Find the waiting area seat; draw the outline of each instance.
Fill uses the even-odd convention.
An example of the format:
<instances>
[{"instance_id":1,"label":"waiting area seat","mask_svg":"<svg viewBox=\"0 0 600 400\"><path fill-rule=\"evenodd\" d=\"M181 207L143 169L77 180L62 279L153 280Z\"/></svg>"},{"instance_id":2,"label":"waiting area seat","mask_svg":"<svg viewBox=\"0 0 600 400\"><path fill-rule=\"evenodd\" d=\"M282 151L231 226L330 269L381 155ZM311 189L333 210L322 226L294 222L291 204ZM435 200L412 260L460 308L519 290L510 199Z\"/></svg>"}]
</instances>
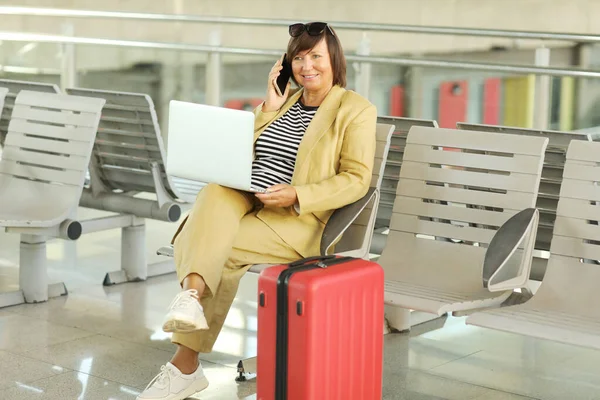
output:
<instances>
[{"instance_id":1,"label":"waiting area seat","mask_svg":"<svg viewBox=\"0 0 600 400\"><path fill-rule=\"evenodd\" d=\"M90 187L83 190L80 206L117 213L117 217L105 217L100 225L96 224L93 230L122 229L122 246L121 269L106 273L104 284L109 285L131 281L144 280L152 276L173 272L173 262L159 263L148 265L145 253L145 222L147 218L170 222L179 220L184 205L194 199L203 184L185 180L183 192L179 190L166 172L165 165L166 155L153 101L147 94L77 88L67 88L67 94L103 99L105 103L99 125L90 165ZM138 196L139 193L151 194L155 199ZM124 219L129 216L137 217Z\"/></svg>"},{"instance_id":2,"label":"waiting area seat","mask_svg":"<svg viewBox=\"0 0 600 400\"><path fill-rule=\"evenodd\" d=\"M394 125L394 131L391 140L388 156L386 160L381 187L381 192L379 205L373 238L373 244L370 252L376 254L381 254L387 237L383 232L389 228L397 186L398 184L401 165L406 144L406 138L409 131L412 126L438 127L437 121L433 120L420 119L400 117L382 116L377 118L377 123Z\"/></svg>"},{"instance_id":3,"label":"waiting area seat","mask_svg":"<svg viewBox=\"0 0 600 400\"><path fill-rule=\"evenodd\" d=\"M52 237L73 240L78 239L82 232L81 224L74 219L79 202L104 100L57 94L35 92L23 90L16 96L0 163L0 224L6 231L21 234L19 281L21 291L0 294L0 307L27 302L45 301L50 296L66 293L63 284L54 285L49 290L46 266L46 239Z\"/></svg>"},{"instance_id":4,"label":"waiting area seat","mask_svg":"<svg viewBox=\"0 0 600 400\"><path fill-rule=\"evenodd\" d=\"M600 349L600 295L598 289L600 275L600 143L588 143L581 141L572 141L568 149L550 251L550 256L545 276L539 289L530 300L522 304L472 314L467 320L469 324L582 346Z\"/></svg>"},{"instance_id":5,"label":"waiting area seat","mask_svg":"<svg viewBox=\"0 0 600 400\"><path fill-rule=\"evenodd\" d=\"M159 125L153 101L147 94L76 88L67 88L66 93L75 95L106 99L96 140L92 162L95 178L91 181L91 189L97 197L101 192L108 193L118 192L127 193L145 192L156 194L158 203L160 207L171 202L192 202L203 184L196 182L184 180L183 191L176 187L171 177L167 175L165 165L166 155ZM85 194L83 202L94 206L95 202L87 198L89 194ZM157 215L157 219L164 219L163 215Z\"/></svg>"},{"instance_id":6,"label":"waiting area seat","mask_svg":"<svg viewBox=\"0 0 600 400\"><path fill-rule=\"evenodd\" d=\"M519 135L544 137L548 138L549 142L546 150L539 191L536 205L540 213L540 221L536 238L536 250L549 251L556 213L567 149L572 140L596 141L600 140L600 133L567 132L487 125L462 123L457 123L457 129L471 130Z\"/></svg>"},{"instance_id":7,"label":"waiting area seat","mask_svg":"<svg viewBox=\"0 0 600 400\"><path fill-rule=\"evenodd\" d=\"M483 263L490 242L512 216L535 206L543 161L548 139L460 130L421 127L415 126L410 129L407 139L387 243L378 261L386 272L385 303L394 308L394 315L387 315L392 328L403 330L411 327L397 325L410 320L410 310L416 310L439 315L451 312L498 306L508 298L514 289L526 286L532 261L525 256L533 251L533 236L537 227L536 212L531 212L527 233L521 243L521 250L507 262L498 263L502 270L493 271L494 282L484 283Z\"/></svg>"},{"instance_id":8,"label":"waiting area seat","mask_svg":"<svg viewBox=\"0 0 600 400\"><path fill-rule=\"evenodd\" d=\"M91 208L114 213L108 216L77 221L83 234L118 228L122 230L121 241L121 270L107 273L104 280L105 285L131 281L144 280L148 277L172 272L174 267L172 262L147 263L145 218L149 218L171 222L177 221L181 214L181 208L194 198L202 183L186 182L187 190L192 190L188 196L182 195L174 187L164 168L164 151L153 103L149 96L142 94L80 89L68 89L67 93L75 98L98 99L104 104L96 130L94 146L89 149L91 153L90 162L85 168L86 175L89 167L89 186L78 192L79 206ZM0 88L7 92L7 99L11 99L24 88L31 88L40 93L59 91L55 85L7 80L0 80ZM13 109L12 100L1 116L9 123ZM39 107L52 109L54 105L41 102ZM156 200L150 199L140 192L155 194ZM69 214L76 220L77 208ZM47 96L39 98L51 101Z\"/></svg>"},{"instance_id":9,"label":"waiting area seat","mask_svg":"<svg viewBox=\"0 0 600 400\"><path fill-rule=\"evenodd\" d=\"M0 79L0 88L4 88L8 90L5 100L4 108L0 108L0 146L3 146L8 129L8 126L16 98L21 90L25 90L37 92L60 94L60 90L57 85L48 83L43 83L23 81Z\"/></svg>"}]
</instances>

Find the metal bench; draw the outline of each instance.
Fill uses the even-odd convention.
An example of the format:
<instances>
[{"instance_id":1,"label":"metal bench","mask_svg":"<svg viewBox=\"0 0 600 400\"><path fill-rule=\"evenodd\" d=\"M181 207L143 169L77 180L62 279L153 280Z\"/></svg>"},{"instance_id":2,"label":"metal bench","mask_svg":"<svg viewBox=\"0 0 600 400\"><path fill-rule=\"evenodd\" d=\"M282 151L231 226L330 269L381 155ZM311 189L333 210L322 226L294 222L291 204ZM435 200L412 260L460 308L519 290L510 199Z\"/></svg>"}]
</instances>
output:
<instances>
[{"instance_id":1,"label":"metal bench","mask_svg":"<svg viewBox=\"0 0 600 400\"><path fill-rule=\"evenodd\" d=\"M131 281L144 280L150 277L175 271L172 262L164 262L148 265L145 250L145 218L172 222L177 221L186 202L193 201L197 193L203 185L196 182L181 180L182 184L181 188L177 188L165 170L165 152L163 142L152 99L145 94L75 88L70 88L65 91L71 95L76 95L102 99L106 101L102 113L97 133L90 166L90 187L83 190L80 206L118 213L120 216L103 218L101 224L97 224L92 228L90 223L83 227L92 231L122 228L121 270L107 273L104 280L104 286ZM156 196L156 200L135 197L139 192L150 193ZM138 218L124 220L122 216L134 216Z\"/></svg>"},{"instance_id":2,"label":"metal bench","mask_svg":"<svg viewBox=\"0 0 600 400\"><path fill-rule=\"evenodd\" d=\"M0 294L0 307L29 302L45 301L50 297L66 294L66 287L61 283L48 286L46 261L46 239L51 237L75 240L82 234L82 225L74 219L79 202L104 100L22 90L17 96L13 108L0 164L0 224L6 231L21 234L19 279L20 291Z\"/></svg>"},{"instance_id":3,"label":"metal bench","mask_svg":"<svg viewBox=\"0 0 600 400\"><path fill-rule=\"evenodd\" d=\"M57 85L44 83L12 80L0 79L0 88L4 88L8 89L3 110L0 106L0 146L4 146L4 143L8 128L8 126L16 97L21 90L25 90L38 92L59 94L60 91Z\"/></svg>"},{"instance_id":4,"label":"metal bench","mask_svg":"<svg viewBox=\"0 0 600 400\"><path fill-rule=\"evenodd\" d=\"M383 175L383 180L381 186L381 193L375 228L371 253L377 254L381 254L384 247L387 236L383 233L389 229L393 206L405 147L407 134L412 126L438 127L437 121L430 120L398 117L380 116L377 120L378 123L394 125L394 129Z\"/></svg>"},{"instance_id":5,"label":"metal bench","mask_svg":"<svg viewBox=\"0 0 600 400\"><path fill-rule=\"evenodd\" d=\"M550 256L546 272L540 287L533 297L527 303L472 314L466 321L469 324L582 346L600 349L600 297L598 290L600 279L600 190L600 143L588 143L581 141L571 141L567 152L550 250Z\"/></svg>"},{"instance_id":6,"label":"metal bench","mask_svg":"<svg viewBox=\"0 0 600 400\"><path fill-rule=\"evenodd\" d=\"M381 187L381 195L370 252L375 258L381 254L385 246L389 229L397 186L408 133L412 126L420 126L437 128L438 124L435 120L431 120L399 117L379 116L377 122L385 124L390 124L394 126L394 132L392 136ZM411 313L411 319L414 325L432 320L439 316L415 311Z\"/></svg>"},{"instance_id":7,"label":"metal bench","mask_svg":"<svg viewBox=\"0 0 600 400\"><path fill-rule=\"evenodd\" d=\"M458 129L519 135L524 135L549 138L549 142L546 151L536 206L541 214L536 239L536 257L533 265L532 278L542 281L548 256L541 252L549 252L555 219L567 149L572 140L596 141L600 140L600 133L566 132L559 131L541 130L511 127L461 123L457 123Z\"/></svg>"},{"instance_id":8,"label":"metal bench","mask_svg":"<svg viewBox=\"0 0 600 400\"><path fill-rule=\"evenodd\" d=\"M535 205L544 153L548 139L541 138L423 127L412 127L408 135L387 243L378 261L386 271L385 303L389 306L385 313L392 328L405 331L411 327L410 309L438 315L451 312L498 306L517 288L526 286L531 265L526 256L502 266L489 286L483 283L483 263L487 247L496 233L512 216ZM521 255L533 252L533 231L522 242ZM530 228L537 231L536 212L532 212Z\"/></svg>"},{"instance_id":9,"label":"metal bench","mask_svg":"<svg viewBox=\"0 0 600 400\"><path fill-rule=\"evenodd\" d=\"M98 178L97 183L103 183L105 187L91 188L98 191L142 192L155 193L159 204L174 202L193 202L198 192L204 185L203 183L181 179L174 180L166 174L165 167L166 155L153 101L148 95L144 94L76 88L68 88L65 92L75 95L102 98L106 100L101 119L94 149L93 161ZM179 181L180 187L174 183Z\"/></svg>"}]
</instances>

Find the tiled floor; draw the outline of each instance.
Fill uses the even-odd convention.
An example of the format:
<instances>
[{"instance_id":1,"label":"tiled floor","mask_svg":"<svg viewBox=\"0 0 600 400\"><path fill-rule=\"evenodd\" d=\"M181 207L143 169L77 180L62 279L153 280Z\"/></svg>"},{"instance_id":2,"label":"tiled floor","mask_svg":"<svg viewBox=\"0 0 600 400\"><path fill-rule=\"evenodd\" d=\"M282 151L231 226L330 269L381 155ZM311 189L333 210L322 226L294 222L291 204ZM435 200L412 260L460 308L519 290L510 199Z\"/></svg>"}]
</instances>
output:
<instances>
[{"instance_id":1,"label":"tiled floor","mask_svg":"<svg viewBox=\"0 0 600 400\"><path fill-rule=\"evenodd\" d=\"M103 287L101 283L105 272L119 268L119 231L89 234L73 244L54 240L48 246L51 281L65 281L70 291L69 295L40 304L23 305L0 309L0 400L46 399L59 400L134 399L170 357L174 348L160 328L165 310L178 289L174 274L153 278L145 282ZM384 399L432 400L437 399L475 400L526 399L600 399L600 352L465 325L463 318L447 318L445 322L420 326L410 334L389 334L385 339ZM255 379L239 384L234 381L237 360L256 353L255 277L249 275L243 282L240 292L213 353L203 358L202 362L210 382L209 388L194 398L200 399L256 399ZM0 290L15 289L18 281L18 236L0 233ZM155 248L167 242L175 226L151 221L148 227L148 256L150 262L163 260L154 254ZM83 218L99 214L82 209L80 214Z\"/></svg>"}]
</instances>

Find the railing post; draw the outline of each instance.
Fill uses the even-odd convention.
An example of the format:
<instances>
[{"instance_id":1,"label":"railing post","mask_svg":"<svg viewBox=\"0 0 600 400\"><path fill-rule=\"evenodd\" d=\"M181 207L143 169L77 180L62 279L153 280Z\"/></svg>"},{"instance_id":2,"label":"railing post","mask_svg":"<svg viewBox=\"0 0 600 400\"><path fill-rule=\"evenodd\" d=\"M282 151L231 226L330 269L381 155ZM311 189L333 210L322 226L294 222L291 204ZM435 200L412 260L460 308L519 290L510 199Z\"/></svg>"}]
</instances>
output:
<instances>
[{"instance_id":1,"label":"railing post","mask_svg":"<svg viewBox=\"0 0 600 400\"><path fill-rule=\"evenodd\" d=\"M534 102L535 102L534 111L534 128L542 130L548 129L551 94L551 77L548 75L536 75ZM548 67L550 64L550 49L545 47L536 48L535 55L535 65L538 67Z\"/></svg>"},{"instance_id":2,"label":"railing post","mask_svg":"<svg viewBox=\"0 0 600 400\"><path fill-rule=\"evenodd\" d=\"M61 73L60 86L62 91L64 92L66 88L77 87L76 53L75 50L75 44L70 44L64 43L60 45L61 51ZM72 24L66 23L62 25L62 33L66 36L74 36L74 28Z\"/></svg>"},{"instance_id":3,"label":"railing post","mask_svg":"<svg viewBox=\"0 0 600 400\"><path fill-rule=\"evenodd\" d=\"M423 67L412 66L407 68L407 72L404 74L405 78L405 87L406 93L405 97L407 100L407 110L405 115L411 118L426 118L423 114L423 100L424 94L423 81L424 71Z\"/></svg>"},{"instance_id":4,"label":"railing post","mask_svg":"<svg viewBox=\"0 0 600 400\"><path fill-rule=\"evenodd\" d=\"M354 67L356 72L355 83L355 88L356 92L368 99L370 94L371 74L371 64L367 62L354 63ZM363 32L362 38L358 46L357 55L366 56L370 56L370 40L368 37L366 32Z\"/></svg>"},{"instance_id":5,"label":"railing post","mask_svg":"<svg viewBox=\"0 0 600 400\"><path fill-rule=\"evenodd\" d=\"M206 90L205 103L211 105L220 106L221 100L222 62L221 53L215 52L209 52L206 65ZM209 46L221 46L220 30L214 30L210 32L209 41Z\"/></svg>"},{"instance_id":6,"label":"railing post","mask_svg":"<svg viewBox=\"0 0 600 400\"><path fill-rule=\"evenodd\" d=\"M577 129L588 128L597 125L594 120L596 115L594 108L597 96L600 91L600 82L596 80L593 81L588 78L580 78L576 80L576 99L575 120L574 127ZM587 43L578 45L578 62L577 66L582 69L593 69L596 65L600 65L600 45Z\"/></svg>"}]
</instances>

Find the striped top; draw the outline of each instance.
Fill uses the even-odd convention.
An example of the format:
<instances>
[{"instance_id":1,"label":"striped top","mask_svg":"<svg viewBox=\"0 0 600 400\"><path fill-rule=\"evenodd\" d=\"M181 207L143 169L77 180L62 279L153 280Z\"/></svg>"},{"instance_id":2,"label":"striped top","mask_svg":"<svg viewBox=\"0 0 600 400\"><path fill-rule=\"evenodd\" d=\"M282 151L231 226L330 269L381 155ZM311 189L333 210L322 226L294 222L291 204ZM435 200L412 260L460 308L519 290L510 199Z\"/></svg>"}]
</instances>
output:
<instances>
[{"instance_id":1,"label":"striped top","mask_svg":"<svg viewBox=\"0 0 600 400\"><path fill-rule=\"evenodd\" d=\"M318 108L305 106L299 100L284 114L268 126L258 138L255 145L255 156L252 167L252 189L265 189L276 184L290 184L293 176L298 148L306 131Z\"/></svg>"}]
</instances>

